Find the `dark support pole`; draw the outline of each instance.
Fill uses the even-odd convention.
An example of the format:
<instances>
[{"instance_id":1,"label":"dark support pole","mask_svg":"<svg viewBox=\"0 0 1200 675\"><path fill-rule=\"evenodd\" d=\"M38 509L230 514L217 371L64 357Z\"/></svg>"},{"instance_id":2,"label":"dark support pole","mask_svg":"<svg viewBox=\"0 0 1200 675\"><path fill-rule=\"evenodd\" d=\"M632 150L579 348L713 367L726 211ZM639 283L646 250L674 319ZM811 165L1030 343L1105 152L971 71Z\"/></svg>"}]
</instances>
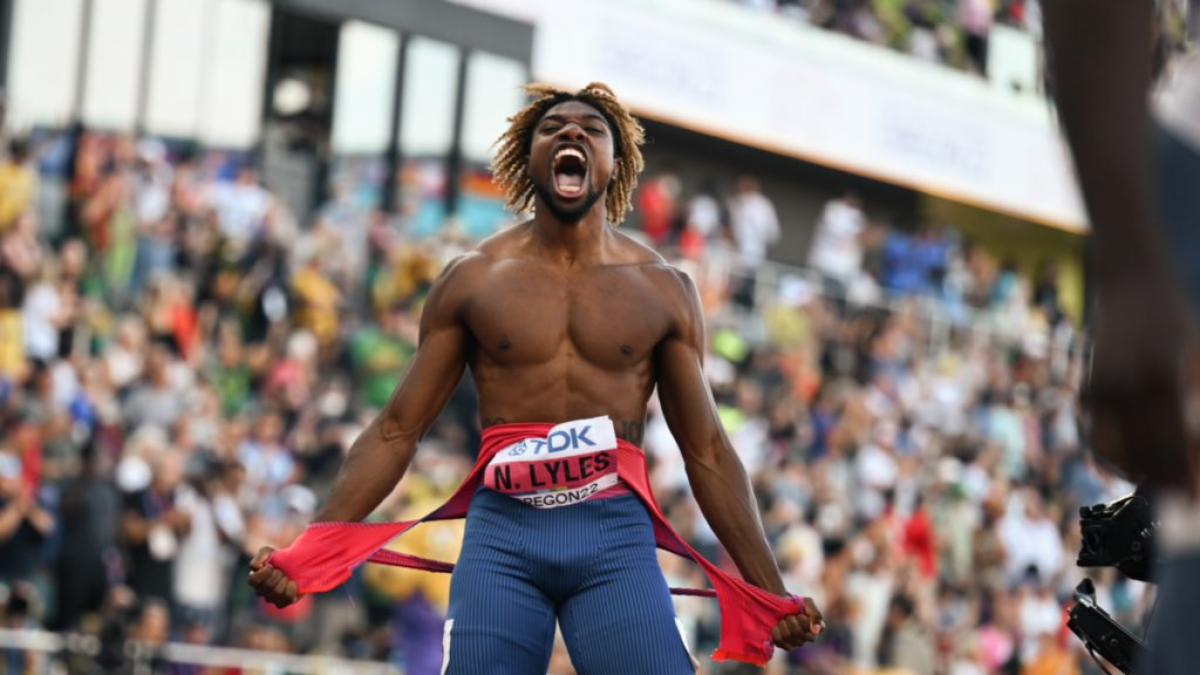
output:
<instances>
[{"instance_id":1,"label":"dark support pole","mask_svg":"<svg viewBox=\"0 0 1200 675\"><path fill-rule=\"evenodd\" d=\"M331 193L330 183L333 172L333 158L332 133L323 136L317 146L315 155L316 161L315 183L309 206L310 214L323 205L328 199ZM330 102L337 101L336 94L338 84L337 71L337 56L340 52L341 29L333 31L333 40L332 51L334 58L330 74L330 81L328 94ZM326 118L325 122L331 122L331 118ZM332 102L329 112L332 116ZM332 128L330 124L330 133Z\"/></svg>"},{"instance_id":2,"label":"dark support pole","mask_svg":"<svg viewBox=\"0 0 1200 675\"><path fill-rule=\"evenodd\" d=\"M265 140L266 132L270 129L274 115L273 99L275 87L280 76L279 63L281 59L282 45L284 38L284 15L277 4L272 3L267 42L267 58L263 81L263 91L260 118L261 125L259 136L254 145L250 163L261 171L265 169L266 144Z\"/></svg>"},{"instance_id":3,"label":"dark support pole","mask_svg":"<svg viewBox=\"0 0 1200 675\"><path fill-rule=\"evenodd\" d=\"M66 184L69 188L75 183L78 166L78 156L84 133L83 116L83 104L87 83L87 68L93 10L93 0L83 0L79 38L79 51L76 63L76 80L72 103L68 142L69 151L67 165L67 177ZM70 196L64 202L62 231L69 237L81 234L78 210L78 206Z\"/></svg>"},{"instance_id":4,"label":"dark support pole","mask_svg":"<svg viewBox=\"0 0 1200 675\"><path fill-rule=\"evenodd\" d=\"M460 60L457 75L452 141L446 164L447 174L446 211L447 217L456 214L461 191L460 180L463 165L461 144L462 136L462 127L465 114L465 100L468 65L471 50L465 49L460 52Z\"/></svg>"},{"instance_id":5,"label":"dark support pole","mask_svg":"<svg viewBox=\"0 0 1200 675\"><path fill-rule=\"evenodd\" d=\"M141 62L139 70L137 96L137 105L134 128L138 137L144 136L146 132L146 118L149 100L150 78L150 71L153 58L153 52L155 41L155 29L158 0L147 0L143 29Z\"/></svg>"},{"instance_id":6,"label":"dark support pole","mask_svg":"<svg viewBox=\"0 0 1200 675\"><path fill-rule=\"evenodd\" d=\"M397 205L399 171L402 159L402 155L399 143L402 120L402 113L404 90L404 77L409 41L409 35L400 35L400 46L397 56L393 98L392 118L388 143L385 153L385 169L381 209L387 213L395 212Z\"/></svg>"},{"instance_id":7,"label":"dark support pole","mask_svg":"<svg viewBox=\"0 0 1200 675\"><path fill-rule=\"evenodd\" d=\"M93 0L83 0L83 4L79 42L79 51L76 64L76 77L75 90L73 94L72 117L73 122L82 122L83 103L87 87L87 79L88 53L90 48L91 28L93 12Z\"/></svg>"},{"instance_id":8,"label":"dark support pole","mask_svg":"<svg viewBox=\"0 0 1200 675\"><path fill-rule=\"evenodd\" d=\"M12 25L15 0L0 0L0 91L7 91L8 85L8 72L9 58L12 41Z\"/></svg>"}]
</instances>

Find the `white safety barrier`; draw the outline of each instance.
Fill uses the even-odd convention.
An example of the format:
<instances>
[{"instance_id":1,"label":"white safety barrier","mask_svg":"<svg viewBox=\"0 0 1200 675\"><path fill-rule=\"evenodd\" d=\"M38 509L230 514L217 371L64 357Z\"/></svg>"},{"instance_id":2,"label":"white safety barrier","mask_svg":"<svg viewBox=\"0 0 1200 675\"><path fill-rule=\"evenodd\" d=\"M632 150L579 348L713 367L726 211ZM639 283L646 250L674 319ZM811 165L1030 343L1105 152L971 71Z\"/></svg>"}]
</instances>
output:
<instances>
[{"instance_id":1,"label":"white safety barrier","mask_svg":"<svg viewBox=\"0 0 1200 675\"><path fill-rule=\"evenodd\" d=\"M157 645L127 641L123 651L132 672L152 673L152 664L164 663L222 668L238 668L267 673L286 673L320 675L402 675L402 671L391 665L385 663L312 655L302 655L176 643ZM31 629L0 629L0 665L3 665L4 652L12 650L42 654L47 657L40 672L61 672L54 662L58 658L70 655L87 657L99 654L101 645L98 637L71 633L63 634Z\"/></svg>"}]
</instances>

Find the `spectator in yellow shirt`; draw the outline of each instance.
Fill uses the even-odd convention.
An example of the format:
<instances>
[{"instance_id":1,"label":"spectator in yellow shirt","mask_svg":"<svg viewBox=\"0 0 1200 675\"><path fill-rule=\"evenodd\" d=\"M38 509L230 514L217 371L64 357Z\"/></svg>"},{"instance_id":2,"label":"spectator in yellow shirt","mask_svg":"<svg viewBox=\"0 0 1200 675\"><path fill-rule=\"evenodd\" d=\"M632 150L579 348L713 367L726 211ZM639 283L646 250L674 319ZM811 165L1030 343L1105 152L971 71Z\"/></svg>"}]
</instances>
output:
<instances>
[{"instance_id":1,"label":"spectator in yellow shirt","mask_svg":"<svg viewBox=\"0 0 1200 675\"><path fill-rule=\"evenodd\" d=\"M340 328L340 318L339 314L342 297L341 292L321 270L319 256L314 254L294 276L292 280L292 291L298 302L296 317L299 326L312 332L322 347L328 346L338 339Z\"/></svg>"},{"instance_id":2,"label":"spectator in yellow shirt","mask_svg":"<svg viewBox=\"0 0 1200 675\"><path fill-rule=\"evenodd\" d=\"M0 273L0 382L6 381L12 383L22 379L25 369L24 335L18 279L8 273Z\"/></svg>"},{"instance_id":3,"label":"spectator in yellow shirt","mask_svg":"<svg viewBox=\"0 0 1200 675\"><path fill-rule=\"evenodd\" d=\"M29 152L28 143L23 139L15 138L10 141L8 156L0 166L0 236L11 230L17 221L29 208L32 203L37 187L37 177L35 172L29 165Z\"/></svg>"}]
</instances>

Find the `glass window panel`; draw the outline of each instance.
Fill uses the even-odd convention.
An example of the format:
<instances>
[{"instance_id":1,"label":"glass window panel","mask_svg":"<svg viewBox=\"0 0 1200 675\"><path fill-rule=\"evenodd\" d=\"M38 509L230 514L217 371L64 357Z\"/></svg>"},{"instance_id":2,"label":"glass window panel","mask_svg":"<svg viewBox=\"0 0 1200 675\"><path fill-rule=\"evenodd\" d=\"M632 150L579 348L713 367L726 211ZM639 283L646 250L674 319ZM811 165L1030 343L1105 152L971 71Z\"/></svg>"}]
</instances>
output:
<instances>
[{"instance_id":1,"label":"glass window panel","mask_svg":"<svg viewBox=\"0 0 1200 675\"><path fill-rule=\"evenodd\" d=\"M455 45L420 36L412 38L406 58L400 139L401 152L410 157L440 155L444 156L449 150L453 139L455 98L460 51Z\"/></svg>"},{"instance_id":2,"label":"glass window panel","mask_svg":"<svg viewBox=\"0 0 1200 675\"><path fill-rule=\"evenodd\" d=\"M157 0L149 77L147 106L145 123L149 133L190 138L196 133L199 122L201 85L205 56L206 39L211 33L216 0Z\"/></svg>"},{"instance_id":3,"label":"glass window panel","mask_svg":"<svg viewBox=\"0 0 1200 675\"><path fill-rule=\"evenodd\" d=\"M334 152L341 154L379 153L385 150L390 137L396 66L400 40L395 31L359 21L349 21L342 25L339 38L332 139Z\"/></svg>"},{"instance_id":4,"label":"glass window panel","mask_svg":"<svg viewBox=\"0 0 1200 675\"><path fill-rule=\"evenodd\" d=\"M489 161L493 144L508 126L507 119L520 109L526 99L521 87L527 82L526 69L520 62L485 52L472 52L467 65L465 105L461 146L464 158L468 161L485 163Z\"/></svg>"},{"instance_id":5,"label":"glass window panel","mask_svg":"<svg viewBox=\"0 0 1200 675\"><path fill-rule=\"evenodd\" d=\"M17 0L14 8L8 78L10 89L8 97L8 125L22 130L35 125L62 127L70 121L77 77L83 4L81 0Z\"/></svg>"},{"instance_id":6,"label":"glass window panel","mask_svg":"<svg viewBox=\"0 0 1200 675\"><path fill-rule=\"evenodd\" d=\"M260 130L270 16L270 7L263 0L217 0L211 38L204 60L206 71L202 76L200 136L208 145L232 148L246 148L257 140Z\"/></svg>"},{"instance_id":7,"label":"glass window panel","mask_svg":"<svg viewBox=\"0 0 1200 675\"><path fill-rule=\"evenodd\" d=\"M88 45L85 88L82 116L86 125L108 130L129 131L133 129L137 114L145 22L146 0L93 0L90 35Z\"/></svg>"}]
</instances>

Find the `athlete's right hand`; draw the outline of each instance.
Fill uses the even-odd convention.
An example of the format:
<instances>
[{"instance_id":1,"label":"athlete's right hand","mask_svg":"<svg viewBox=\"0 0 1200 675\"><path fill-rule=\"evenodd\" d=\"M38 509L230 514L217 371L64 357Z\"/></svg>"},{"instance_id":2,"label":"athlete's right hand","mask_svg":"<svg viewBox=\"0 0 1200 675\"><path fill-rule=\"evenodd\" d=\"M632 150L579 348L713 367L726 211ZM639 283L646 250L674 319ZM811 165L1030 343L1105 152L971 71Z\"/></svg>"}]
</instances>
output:
<instances>
[{"instance_id":1,"label":"athlete's right hand","mask_svg":"<svg viewBox=\"0 0 1200 675\"><path fill-rule=\"evenodd\" d=\"M249 584L260 597L280 608L286 607L299 599L300 595L296 584L287 577L283 572L266 563L274 549L270 547L262 547L250 564Z\"/></svg>"},{"instance_id":2,"label":"athlete's right hand","mask_svg":"<svg viewBox=\"0 0 1200 675\"><path fill-rule=\"evenodd\" d=\"M824 631L824 621L822 615L811 598L803 598L805 609L804 614L790 615L781 620L772 633L772 637L776 646L789 651L814 640Z\"/></svg>"}]
</instances>

